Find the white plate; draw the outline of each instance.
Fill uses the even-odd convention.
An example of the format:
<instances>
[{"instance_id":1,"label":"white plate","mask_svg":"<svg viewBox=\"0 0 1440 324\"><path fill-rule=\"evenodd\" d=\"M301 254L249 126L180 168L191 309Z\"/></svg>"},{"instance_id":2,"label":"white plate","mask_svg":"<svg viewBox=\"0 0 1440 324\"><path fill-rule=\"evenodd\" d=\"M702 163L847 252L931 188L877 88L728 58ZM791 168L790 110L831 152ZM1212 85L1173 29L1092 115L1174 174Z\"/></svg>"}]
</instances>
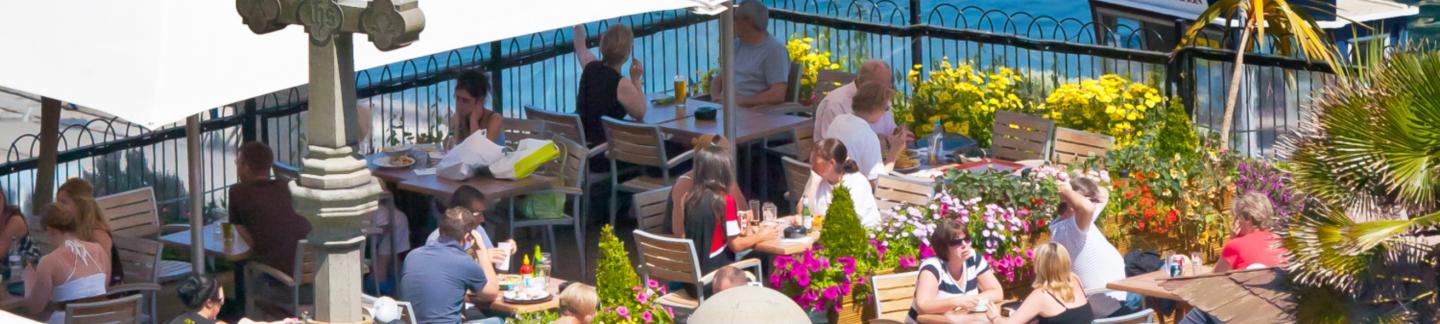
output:
<instances>
[{"instance_id":1,"label":"white plate","mask_svg":"<svg viewBox=\"0 0 1440 324\"><path fill-rule=\"evenodd\" d=\"M374 165L381 168L407 168L413 166L415 162L414 158L410 158L408 163L397 164L393 163L393 159L387 155L381 154L370 157L370 162Z\"/></svg>"}]
</instances>

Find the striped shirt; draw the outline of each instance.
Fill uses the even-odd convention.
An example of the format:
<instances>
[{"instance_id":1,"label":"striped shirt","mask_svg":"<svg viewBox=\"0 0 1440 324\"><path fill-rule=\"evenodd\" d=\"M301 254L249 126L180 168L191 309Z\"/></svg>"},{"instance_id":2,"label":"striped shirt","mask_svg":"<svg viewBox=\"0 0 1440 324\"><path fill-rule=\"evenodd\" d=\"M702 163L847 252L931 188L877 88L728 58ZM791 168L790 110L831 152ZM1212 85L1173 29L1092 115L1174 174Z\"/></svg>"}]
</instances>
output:
<instances>
[{"instance_id":1,"label":"striped shirt","mask_svg":"<svg viewBox=\"0 0 1440 324\"><path fill-rule=\"evenodd\" d=\"M977 253L966 259L962 274L963 278L955 278L951 276L946 264L937 257L931 257L924 260L920 266L919 275L923 276L929 273L939 278L939 283L937 299L942 299L965 295L976 295L980 293L978 285L978 276L987 272L991 271L990 265ZM919 314L918 307L912 301L912 307L908 314L907 323L916 323Z\"/></svg>"}]
</instances>

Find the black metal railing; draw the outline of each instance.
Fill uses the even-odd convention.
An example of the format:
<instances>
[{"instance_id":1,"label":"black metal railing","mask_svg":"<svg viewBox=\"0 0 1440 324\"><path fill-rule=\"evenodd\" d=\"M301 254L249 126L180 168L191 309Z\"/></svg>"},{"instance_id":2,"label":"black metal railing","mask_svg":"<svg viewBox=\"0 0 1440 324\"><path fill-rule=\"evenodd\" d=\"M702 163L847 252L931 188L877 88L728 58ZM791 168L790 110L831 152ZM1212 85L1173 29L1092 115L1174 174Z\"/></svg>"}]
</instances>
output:
<instances>
[{"instance_id":1,"label":"black metal railing","mask_svg":"<svg viewBox=\"0 0 1440 324\"><path fill-rule=\"evenodd\" d=\"M1112 73L1159 86L1169 95L1181 97L1201 129L1218 129L1234 53L1223 49L1191 48L1173 53L1146 49L1172 42L1156 31L1123 27L1112 28L1085 21L944 4L918 9L919 1L861 0L848 2L771 0L770 32L782 40L793 35L825 36L818 46L838 56L847 69L866 58L885 60L902 77L916 63L928 67L937 60L968 61L981 70L1008 66L1025 76L1022 92L1039 96L1062 84ZM385 145L391 138L439 129L453 107L453 76L463 70L481 68L491 72L493 88L491 107L510 117L520 117L525 106L572 112L579 71L568 28L467 47L357 72L358 106L368 111L368 134L358 146L366 152ZM150 131L116 119L102 119L63 128L57 178L86 177L96 184L98 195L153 185L169 222L185 217L184 128L175 123ZM275 148L278 160L298 163L305 145L304 116L307 100L301 86L259 96L214 110L202 119L206 203L221 207L234 176L232 149L244 140L261 140ZM1268 154L1275 139L1299 123L1311 94L1333 79L1326 66L1277 56L1247 55L1244 98L1237 113L1237 149L1254 154ZM647 77L643 88L647 93L671 91L673 76L685 76L697 90L701 75L718 64L719 28L714 18L676 11L641 14L588 24L589 46L597 45L599 31L619 22L633 27L636 37L633 56L647 63ZM29 134L10 143L6 163L0 165L0 182L11 202L26 202L33 187L37 138ZM895 78L897 89L910 90L903 77Z\"/></svg>"}]
</instances>

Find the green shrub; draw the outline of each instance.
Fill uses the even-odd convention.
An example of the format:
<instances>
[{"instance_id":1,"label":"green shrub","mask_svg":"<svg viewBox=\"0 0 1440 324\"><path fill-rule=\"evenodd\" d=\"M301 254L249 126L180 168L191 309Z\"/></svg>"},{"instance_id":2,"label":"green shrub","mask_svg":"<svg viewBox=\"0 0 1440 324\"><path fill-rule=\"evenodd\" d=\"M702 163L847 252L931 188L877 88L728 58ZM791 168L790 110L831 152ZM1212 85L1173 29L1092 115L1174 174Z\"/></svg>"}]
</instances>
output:
<instances>
[{"instance_id":1,"label":"green shrub","mask_svg":"<svg viewBox=\"0 0 1440 324\"><path fill-rule=\"evenodd\" d=\"M822 227L821 235L817 243L824 247L822 254L830 257L847 256L866 256L872 248L868 245L866 231L861 224L855 211L854 204L847 188L842 185L834 188L832 192L832 200L826 212Z\"/></svg>"},{"instance_id":2,"label":"green shrub","mask_svg":"<svg viewBox=\"0 0 1440 324\"><path fill-rule=\"evenodd\" d=\"M602 305L612 306L634 304L634 296L633 287L640 284L640 280L631 263L625 245L613 232L613 228L609 224L602 227L600 243L601 255L597 265L597 289Z\"/></svg>"}]
</instances>

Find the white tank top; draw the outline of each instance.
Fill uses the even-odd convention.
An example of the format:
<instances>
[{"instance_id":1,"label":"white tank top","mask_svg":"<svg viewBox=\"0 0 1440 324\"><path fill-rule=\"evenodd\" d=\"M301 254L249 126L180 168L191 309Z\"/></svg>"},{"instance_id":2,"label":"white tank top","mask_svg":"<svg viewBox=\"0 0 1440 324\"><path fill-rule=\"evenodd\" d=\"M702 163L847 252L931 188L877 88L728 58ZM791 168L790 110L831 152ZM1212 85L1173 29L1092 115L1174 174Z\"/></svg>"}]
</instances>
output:
<instances>
[{"instance_id":1,"label":"white tank top","mask_svg":"<svg viewBox=\"0 0 1440 324\"><path fill-rule=\"evenodd\" d=\"M1072 270L1080 279L1085 289L1103 287L1110 282L1125 279L1125 266L1123 257L1113 245L1104 237L1093 223L1093 217L1088 231L1081 232L1073 216L1050 224L1051 240L1066 247L1072 260ZM1110 314L1119 309L1128 295L1124 292L1105 293L1106 298L1098 296L1091 298L1092 309L1098 317ZM1104 205L1096 206L1096 214L1103 210Z\"/></svg>"},{"instance_id":2,"label":"white tank top","mask_svg":"<svg viewBox=\"0 0 1440 324\"><path fill-rule=\"evenodd\" d=\"M52 291L52 298L54 302L60 303L104 295L107 289L108 275L100 269L100 265L83 246L72 240L68 240L63 243L77 258L76 264L71 269L66 281L54 287ZM82 266L94 266L100 271L90 275L74 279L74 271ZM63 310L56 310L49 318L48 323L63 323L65 314Z\"/></svg>"}]
</instances>

